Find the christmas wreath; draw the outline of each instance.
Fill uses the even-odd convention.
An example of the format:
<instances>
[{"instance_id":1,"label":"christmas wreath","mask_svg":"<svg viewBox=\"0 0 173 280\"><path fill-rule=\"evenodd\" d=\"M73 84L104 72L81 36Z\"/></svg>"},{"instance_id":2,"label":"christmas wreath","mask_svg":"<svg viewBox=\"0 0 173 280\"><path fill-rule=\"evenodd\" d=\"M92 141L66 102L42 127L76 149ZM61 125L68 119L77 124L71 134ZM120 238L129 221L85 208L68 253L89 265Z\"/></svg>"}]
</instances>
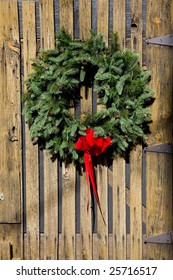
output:
<instances>
[{"instance_id":1,"label":"christmas wreath","mask_svg":"<svg viewBox=\"0 0 173 280\"><path fill-rule=\"evenodd\" d=\"M117 34L112 34L108 48L104 42L102 33L96 34L92 32L89 40L84 41L72 38L63 30L57 34L55 49L47 50L40 50L39 56L34 60L32 64L34 71L30 73L26 82L27 91L24 100L24 111L25 119L29 126L32 140L40 143L54 156L56 156L66 162L83 163L83 152L85 164L87 160L89 165L89 156L96 156L106 152L109 159L117 156L123 156L142 139L145 143L148 125L151 120L151 116L148 107L153 96L152 90L148 86L150 78L150 72L142 69L139 64L137 53L129 50L121 51L118 44ZM75 109L79 106L81 97L80 92L81 86L86 86L86 93L88 88L93 87L93 94L97 95L98 103L103 105L101 110L81 117L77 117ZM85 170L89 174L92 172ZM74 110L70 109L73 106Z\"/></svg>"}]
</instances>

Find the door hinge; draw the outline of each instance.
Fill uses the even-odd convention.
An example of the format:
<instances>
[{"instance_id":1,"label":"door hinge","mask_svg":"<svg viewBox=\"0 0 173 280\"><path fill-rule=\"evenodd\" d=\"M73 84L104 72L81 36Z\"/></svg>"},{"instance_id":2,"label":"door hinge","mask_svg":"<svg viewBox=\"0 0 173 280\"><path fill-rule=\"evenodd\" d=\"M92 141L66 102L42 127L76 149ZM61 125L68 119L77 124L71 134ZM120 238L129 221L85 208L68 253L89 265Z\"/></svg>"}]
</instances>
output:
<instances>
[{"instance_id":1,"label":"door hinge","mask_svg":"<svg viewBox=\"0 0 173 280\"><path fill-rule=\"evenodd\" d=\"M147 152L164 153L171 154L173 153L173 147L172 143L167 143L163 144L160 144L158 145L145 147L144 150L145 154Z\"/></svg>"},{"instance_id":2,"label":"door hinge","mask_svg":"<svg viewBox=\"0 0 173 280\"><path fill-rule=\"evenodd\" d=\"M172 47L173 45L173 34L169 34L167 35L166 35L158 37L151 38L146 40L146 43L149 44L153 44L157 45L168 46Z\"/></svg>"},{"instance_id":3,"label":"door hinge","mask_svg":"<svg viewBox=\"0 0 173 280\"><path fill-rule=\"evenodd\" d=\"M156 236L149 237L144 239L144 243L146 244L149 243L164 244L172 244L173 246L173 232L166 232L168 233L164 233Z\"/></svg>"}]
</instances>

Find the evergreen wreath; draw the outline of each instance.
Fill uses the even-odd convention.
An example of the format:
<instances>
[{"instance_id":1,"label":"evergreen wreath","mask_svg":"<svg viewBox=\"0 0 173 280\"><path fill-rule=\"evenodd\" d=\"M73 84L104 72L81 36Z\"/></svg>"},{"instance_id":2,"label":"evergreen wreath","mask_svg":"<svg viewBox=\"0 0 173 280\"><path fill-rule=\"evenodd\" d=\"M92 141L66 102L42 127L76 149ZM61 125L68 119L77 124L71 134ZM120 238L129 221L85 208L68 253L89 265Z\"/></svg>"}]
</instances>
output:
<instances>
[{"instance_id":1,"label":"evergreen wreath","mask_svg":"<svg viewBox=\"0 0 173 280\"><path fill-rule=\"evenodd\" d=\"M45 50L40 50L40 54L33 62L32 66L34 70L28 77L25 83L27 89L24 100L25 105L24 110L25 120L29 125L32 140L40 143L54 156L58 157L67 163L73 161L80 164L83 163L83 153L76 150L75 144L81 136L86 135L86 129L91 128L94 133L94 137L111 138L111 144L106 151L108 158L114 159L117 156L123 156L138 143L142 141L145 142L148 131L148 125L151 120L151 115L148 106L153 98L153 92L148 86L151 75L149 71L144 71L139 65L137 53L129 50L121 51L118 44L118 34L112 34L108 48L104 42L102 33L96 34L91 31L91 35L89 39L85 41L71 38L63 29L57 35L55 49ZM102 109L95 113L90 113L83 118L79 118L69 109L72 107L76 109L81 100L80 91L81 86L85 86L86 88L93 87L93 94L97 95L99 104L104 105Z\"/></svg>"}]
</instances>

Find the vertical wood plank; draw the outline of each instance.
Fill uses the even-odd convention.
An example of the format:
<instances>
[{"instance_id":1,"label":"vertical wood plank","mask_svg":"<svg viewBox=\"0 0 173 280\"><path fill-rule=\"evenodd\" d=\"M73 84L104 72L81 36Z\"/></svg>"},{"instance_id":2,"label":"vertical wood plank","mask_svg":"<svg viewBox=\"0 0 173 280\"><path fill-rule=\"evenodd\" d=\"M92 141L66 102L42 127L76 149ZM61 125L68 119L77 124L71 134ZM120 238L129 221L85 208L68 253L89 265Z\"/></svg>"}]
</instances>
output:
<instances>
[{"instance_id":1,"label":"vertical wood plank","mask_svg":"<svg viewBox=\"0 0 173 280\"><path fill-rule=\"evenodd\" d=\"M41 43L41 47L45 49L49 49L54 48L55 43L54 28L54 1L52 0L39 0L40 6L40 33Z\"/></svg>"},{"instance_id":2,"label":"vertical wood plank","mask_svg":"<svg viewBox=\"0 0 173 280\"><path fill-rule=\"evenodd\" d=\"M58 183L57 160L53 162L50 155L47 151L44 151L44 259L57 259L58 257L58 208ZM41 47L45 49L49 49L54 48L55 41L54 30L54 4L53 0L40 0L40 6L41 38Z\"/></svg>"},{"instance_id":3,"label":"vertical wood plank","mask_svg":"<svg viewBox=\"0 0 173 280\"><path fill-rule=\"evenodd\" d=\"M50 156L46 151L44 154L44 219L45 217L44 224L44 259L57 259L58 257L58 189L57 184L58 186L57 167L57 161L53 162L50 158Z\"/></svg>"},{"instance_id":4,"label":"vertical wood plank","mask_svg":"<svg viewBox=\"0 0 173 280\"><path fill-rule=\"evenodd\" d=\"M126 13L125 15L126 9L126 1L124 0L114 0L113 9L113 30L114 32L118 32L119 42L120 46L122 50L125 48L126 42Z\"/></svg>"},{"instance_id":5,"label":"vertical wood plank","mask_svg":"<svg viewBox=\"0 0 173 280\"><path fill-rule=\"evenodd\" d=\"M148 140L150 146L163 143L172 142L172 73L173 66L172 57L173 49L165 46L147 45L146 50L146 63L147 67L152 73L152 77L150 85L153 89L155 93L155 100L152 106L152 117L153 121L151 125L151 133ZM172 215L172 155L153 153L147 153L146 182L147 194L146 203L147 209L146 218L147 222L146 226L147 232L147 236L154 236L172 230L173 226ZM149 38L156 37L172 33L173 27L172 9L173 5L173 1L165 0L155 1L147 0L146 37ZM172 259L173 255L173 249L171 246L163 245L147 244L147 259Z\"/></svg>"},{"instance_id":6,"label":"vertical wood plank","mask_svg":"<svg viewBox=\"0 0 173 280\"><path fill-rule=\"evenodd\" d=\"M109 29L108 20L109 3L109 1L107 0L98 0L98 13L97 30L98 32L102 32L104 36L104 40L107 45L108 43L108 27Z\"/></svg>"},{"instance_id":7,"label":"vertical wood plank","mask_svg":"<svg viewBox=\"0 0 173 280\"><path fill-rule=\"evenodd\" d=\"M98 161L97 172L97 181L98 193L100 200L102 210L106 225L104 223L101 215L99 209L98 212L98 226L97 230L98 242L98 259L108 259L108 245L109 241L108 230L108 174L107 161L106 159L101 159L99 163ZM107 0L98 0L98 14L97 31L103 33L105 42L108 46L108 19L109 1ZM96 110L100 110L100 106L98 105Z\"/></svg>"},{"instance_id":8,"label":"vertical wood plank","mask_svg":"<svg viewBox=\"0 0 173 280\"><path fill-rule=\"evenodd\" d=\"M125 160L122 158L113 161L113 259L122 260L126 260L126 208L126 196L125 175Z\"/></svg>"},{"instance_id":9,"label":"vertical wood plank","mask_svg":"<svg viewBox=\"0 0 173 280\"><path fill-rule=\"evenodd\" d=\"M34 147L31 141L29 129L27 124L25 128L26 162L26 229L27 233L26 246L26 251L25 255L27 259L39 259L39 197L38 160L38 149L36 145ZM35 13L35 2L28 2L24 1L22 4L23 18L23 52L24 74L24 79L26 79L28 74L32 71L31 63L31 59L36 58L36 36Z\"/></svg>"},{"instance_id":10,"label":"vertical wood plank","mask_svg":"<svg viewBox=\"0 0 173 280\"><path fill-rule=\"evenodd\" d=\"M126 259L126 248L127 244L126 235L126 197L125 176L125 160L121 158L113 161L113 178L112 182L113 188L113 259ZM114 0L113 5L113 32L118 32L119 42L122 51L125 47L126 41L126 0Z\"/></svg>"},{"instance_id":11,"label":"vertical wood plank","mask_svg":"<svg viewBox=\"0 0 173 280\"><path fill-rule=\"evenodd\" d=\"M75 223L75 206L76 174L75 166L72 164L65 166L63 163L62 168L62 248L61 246L62 252L62 259L75 259L76 257L75 250L76 246ZM67 32L73 36L73 0L60 0L60 27L65 29Z\"/></svg>"},{"instance_id":12,"label":"vertical wood plank","mask_svg":"<svg viewBox=\"0 0 173 280\"><path fill-rule=\"evenodd\" d=\"M152 77L150 85L153 89L155 93L155 100L151 108L153 121L151 125L152 134L149 135L148 140L148 145L152 145L169 142L173 140L170 140L172 136L171 111L172 113L172 98L170 93L172 89L172 79L170 78L172 74L172 64L170 58L172 55L172 48L164 46L153 45L149 44L151 45L147 45L146 52L147 58L146 60L147 68L152 71ZM160 36L171 33L173 28L171 25L171 1L163 1L157 2L148 1L147 4L147 17L146 36L147 38ZM163 77L161 79L157 77Z\"/></svg>"},{"instance_id":13,"label":"vertical wood plank","mask_svg":"<svg viewBox=\"0 0 173 280\"><path fill-rule=\"evenodd\" d=\"M147 237L156 235L172 231L172 195L172 178L171 174L172 166L172 155L161 154L147 153L147 213ZM167 245L151 244L146 244L147 255L147 259L172 259L173 255L173 250L172 246Z\"/></svg>"},{"instance_id":14,"label":"vertical wood plank","mask_svg":"<svg viewBox=\"0 0 173 280\"><path fill-rule=\"evenodd\" d=\"M60 27L66 30L69 34L73 36L73 25L74 21L73 16L73 0L61 0L59 1L60 9Z\"/></svg>"},{"instance_id":15,"label":"vertical wood plank","mask_svg":"<svg viewBox=\"0 0 173 280\"><path fill-rule=\"evenodd\" d=\"M130 159L130 258L139 260L142 259L142 201L142 146L138 145L135 150L131 152ZM139 60L142 67L142 1L138 0L139 1L131 0L131 49L136 51L139 55Z\"/></svg>"},{"instance_id":16,"label":"vertical wood plank","mask_svg":"<svg viewBox=\"0 0 173 280\"><path fill-rule=\"evenodd\" d=\"M127 244L126 242L127 246L127 250L126 248L127 254L127 255L126 259L129 260L130 260L130 234L127 234L126 239L127 237Z\"/></svg>"},{"instance_id":17,"label":"vertical wood plank","mask_svg":"<svg viewBox=\"0 0 173 280\"><path fill-rule=\"evenodd\" d=\"M80 227L81 247L81 251L82 259L88 259L86 260L92 259L92 226L91 207L87 213L88 194L89 191L86 182L86 176L85 171L80 177ZM91 0L81 0L79 4L79 21L80 37L83 41L90 37L91 21ZM85 93L86 89L87 88L83 87L81 90L81 97L82 97L80 106L81 116L81 117L87 115L92 112L92 91L91 89L87 89L88 90L87 97Z\"/></svg>"},{"instance_id":18,"label":"vertical wood plank","mask_svg":"<svg viewBox=\"0 0 173 280\"><path fill-rule=\"evenodd\" d=\"M45 243L44 240L45 242L44 233L40 233L39 239L40 243L40 260L44 260L45 259L44 246Z\"/></svg>"},{"instance_id":19,"label":"vertical wood plank","mask_svg":"<svg viewBox=\"0 0 173 280\"><path fill-rule=\"evenodd\" d=\"M142 2L141 0L135 1L137 0L131 0L131 49L136 51L140 55L139 58L140 63L142 66L142 31L143 27L142 12Z\"/></svg>"},{"instance_id":20,"label":"vertical wood plank","mask_svg":"<svg viewBox=\"0 0 173 280\"><path fill-rule=\"evenodd\" d=\"M98 242L98 259L108 259L108 241L109 243L108 236L108 172L107 161L106 159L102 159L99 163L99 159L98 161L97 172L97 181L98 193L100 201L102 211L105 222L104 224L103 219L99 210L98 211L98 216L97 214L98 220L97 232Z\"/></svg>"},{"instance_id":21,"label":"vertical wood plank","mask_svg":"<svg viewBox=\"0 0 173 280\"><path fill-rule=\"evenodd\" d=\"M0 104L1 108L0 121L0 135L1 133L0 144L1 148L0 155L0 191L5 199L0 201L0 236L3 241L1 245L1 259L10 259L9 243L13 243L15 250L14 254L20 258L22 255L22 229L21 225L22 219L21 212L21 120L20 115L21 111L20 104L20 54L19 33L17 1L9 2L11 1L1 1L0 4L0 82ZM18 242L16 249L16 238Z\"/></svg>"},{"instance_id":22,"label":"vertical wood plank","mask_svg":"<svg viewBox=\"0 0 173 280\"><path fill-rule=\"evenodd\" d=\"M131 152L130 159L130 259L132 259L141 260L142 258L142 149L141 145L138 145L135 150Z\"/></svg>"},{"instance_id":23,"label":"vertical wood plank","mask_svg":"<svg viewBox=\"0 0 173 280\"><path fill-rule=\"evenodd\" d=\"M11 259L10 248L10 243L8 242L0 242L0 260L9 260Z\"/></svg>"},{"instance_id":24,"label":"vertical wood plank","mask_svg":"<svg viewBox=\"0 0 173 280\"><path fill-rule=\"evenodd\" d=\"M98 260L98 238L97 234L93 233L93 260Z\"/></svg>"},{"instance_id":25,"label":"vertical wood plank","mask_svg":"<svg viewBox=\"0 0 173 280\"><path fill-rule=\"evenodd\" d=\"M79 2L79 24L80 38L83 40L85 40L90 37L91 23L91 0L82 0L80 1Z\"/></svg>"},{"instance_id":26,"label":"vertical wood plank","mask_svg":"<svg viewBox=\"0 0 173 280\"><path fill-rule=\"evenodd\" d=\"M2 245L2 247L0 249L0 259L2 259L6 260L12 258L19 259L22 257L23 243L21 235L21 224L13 223L15 224L0 224L0 242Z\"/></svg>"},{"instance_id":27,"label":"vertical wood plank","mask_svg":"<svg viewBox=\"0 0 173 280\"><path fill-rule=\"evenodd\" d=\"M10 2L8 1L1 1L0 4L0 104L1 108L0 119L0 147L1 145L0 154L0 192L3 193L4 199L0 203L0 222L5 223L21 223L21 121L20 116L21 112L20 103L20 54L19 33L17 1Z\"/></svg>"},{"instance_id":28,"label":"vertical wood plank","mask_svg":"<svg viewBox=\"0 0 173 280\"><path fill-rule=\"evenodd\" d=\"M61 249L62 253L62 258L66 260L75 260L76 258L76 241L75 226L76 228L75 219L75 182L76 178L75 173L75 166L72 164L67 166L66 168L64 164L63 163L62 170L62 222L62 245Z\"/></svg>"}]
</instances>

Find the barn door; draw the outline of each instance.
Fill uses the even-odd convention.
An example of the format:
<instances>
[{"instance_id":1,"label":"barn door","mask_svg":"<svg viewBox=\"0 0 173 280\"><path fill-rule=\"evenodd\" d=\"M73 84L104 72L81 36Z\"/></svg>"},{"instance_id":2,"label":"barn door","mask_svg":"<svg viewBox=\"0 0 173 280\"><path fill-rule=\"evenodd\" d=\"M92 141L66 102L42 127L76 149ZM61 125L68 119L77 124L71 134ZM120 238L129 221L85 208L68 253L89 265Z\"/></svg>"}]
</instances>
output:
<instances>
[{"instance_id":1,"label":"barn door","mask_svg":"<svg viewBox=\"0 0 173 280\"><path fill-rule=\"evenodd\" d=\"M148 41L146 53L146 61L147 67L152 73L151 87L152 87L155 93L155 100L152 106L152 116L153 122L151 125L151 133L148 140L148 147L146 150L146 190L147 194L146 203L146 219L147 241L147 259L172 259L173 255L173 248L171 239L173 227L173 218L172 214L173 206L172 196L173 192L172 187L172 153L171 149L172 135L172 88L173 90L172 79L173 75L172 70L173 63L172 62L173 48L169 46L164 45L152 44L153 42L157 43L161 40L153 40L152 37L159 37L164 35L173 33L173 20L171 17L171 3L173 6L173 1L167 0L162 0L158 1L148 0L147 3L146 37ZM160 39L164 42L163 38Z\"/></svg>"},{"instance_id":2,"label":"barn door","mask_svg":"<svg viewBox=\"0 0 173 280\"><path fill-rule=\"evenodd\" d=\"M147 44L145 53L142 28L142 14L146 1L96 0L59 0L11 1L1 0L0 6L0 137L0 259L20 258L24 247L24 259L82 259L173 259L173 247L170 242L173 229L172 213L173 209L172 170L172 155L171 151L172 135L172 87L173 67L172 56L173 48L169 46ZM137 150L132 152L130 159L130 167L122 158L114 163L112 169L103 168L99 165L97 171L98 177L99 193L108 225L110 219L113 227L109 229L102 225L102 221L98 215L97 233L92 231L91 212L86 213L87 188L85 188L85 176L79 177L72 166L67 170L57 162L50 162L47 153L39 150L37 146L33 146L30 140L28 127L23 124L22 134L23 140L23 184L24 200L21 196L21 123L20 92L23 87L23 80L31 70L31 58L36 56L37 44L45 48L53 47L54 35L54 26L58 30L60 26L65 26L69 33L84 39L88 37L91 26L105 34L105 41L108 42L109 28L119 33L120 44L122 48L127 43L140 54L140 61L142 65L142 54L146 55L146 65L152 74L151 86L155 93L155 101L152 106L152 116L151 133L148 139L148 146L145 150L146 165L143 165L146 169L146 205L142 205L142 180L145 176L142 172L142 147L138 146ZM173 33L173 21L171 13L173 9L173 0L147 0L146 40ZM90 111L92 106L92 100L81 101L81 112ZM131 40L126 33L126 14L131 15ZM23 37L19 37L18 11L17 2L22 6L19 17ZM143 242L142 235L142 224L146 223L146 246ZM23 200L24 215L22 215L21 200ZM127 32L130 28L129 19L127 23ZM156 243L161 235L162 243ZM126 186L128 176L130 188ZM79 193L79 180L82 187ZM108 201L112 201L112 206L108 205ZM125 176L130 168L130 175ZM20 229L24 226L24 234ZM167 244L163 243L166 236ZM22 58L20 63L20 48ZM120 193L118 185L122 186ZM81 94L85 95L82 88ZM107 189L103 187L109 185Z\"/></svg>"}]
</instances>

